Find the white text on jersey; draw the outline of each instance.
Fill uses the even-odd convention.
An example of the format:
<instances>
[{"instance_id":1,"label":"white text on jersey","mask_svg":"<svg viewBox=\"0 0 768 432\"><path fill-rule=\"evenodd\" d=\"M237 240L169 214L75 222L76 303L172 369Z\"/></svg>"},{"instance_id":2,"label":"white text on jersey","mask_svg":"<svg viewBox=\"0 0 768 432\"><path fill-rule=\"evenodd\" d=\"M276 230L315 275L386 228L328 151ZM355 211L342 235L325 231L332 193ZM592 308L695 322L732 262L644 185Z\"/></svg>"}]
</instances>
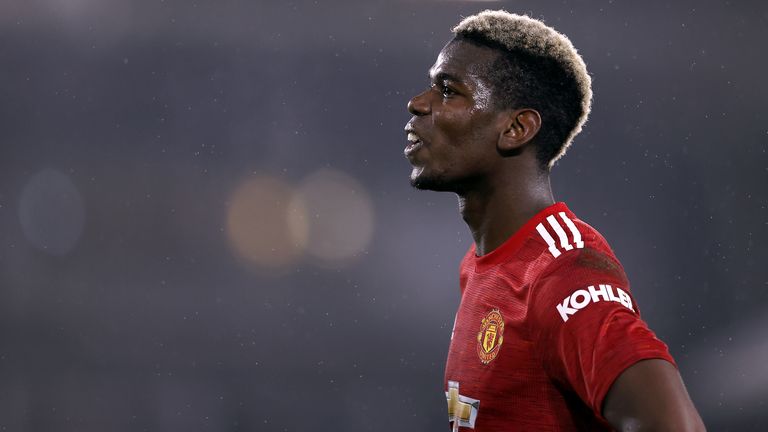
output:
<instances>
[{"instance_id":1,"label":"white text on jersey","mask_svg":"<svg viewBox=\"0 0 768 432\"><path fill-rule=\"evenodd\" d=\"M599 284L597 290L594 286L590 286L585 289L580 289L564 299L561 304L556 305L557 310L564 322L568 321L569 317L593 302L606 301L613 301L621 304L634 312L631 297L624 291L620 288L616 287L616 294L613 286L606 284Z\"/></svg>"}]
</instances>

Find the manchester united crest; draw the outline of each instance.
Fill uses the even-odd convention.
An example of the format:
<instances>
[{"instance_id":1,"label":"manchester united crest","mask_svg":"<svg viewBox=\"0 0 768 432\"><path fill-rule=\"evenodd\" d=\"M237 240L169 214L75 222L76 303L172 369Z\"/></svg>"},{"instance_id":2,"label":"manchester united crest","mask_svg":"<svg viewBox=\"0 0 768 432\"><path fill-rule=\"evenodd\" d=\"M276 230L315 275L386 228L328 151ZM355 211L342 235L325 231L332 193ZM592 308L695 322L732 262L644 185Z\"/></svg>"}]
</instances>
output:
<instances>
[{"instance_id":1,"label":"manchester united crest","mask_svg":"<svg viewBox=\"0 0 768 432\"><path fill-rule=\"evenodd\" d=\"M483 364L488 364L496 358L503 342L504 320L498 309L493 309L481 320L481 328L477 335L477 352L480 359Z\"/></svg>"}]
</instances>

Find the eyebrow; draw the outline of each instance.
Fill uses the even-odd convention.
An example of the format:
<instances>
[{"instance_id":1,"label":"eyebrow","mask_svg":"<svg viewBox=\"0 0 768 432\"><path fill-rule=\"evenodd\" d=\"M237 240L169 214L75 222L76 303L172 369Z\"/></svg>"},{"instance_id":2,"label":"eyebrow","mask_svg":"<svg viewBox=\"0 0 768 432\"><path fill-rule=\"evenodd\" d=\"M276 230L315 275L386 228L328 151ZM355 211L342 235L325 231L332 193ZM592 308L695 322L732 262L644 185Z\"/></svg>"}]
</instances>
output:
<instances>
[{"instance_id":1,"label":"eyebrow","mask_svg":"<svg viewBox=\"0 0 768 432\"><path fill-rule=\"evenodd\" d=\"M441 71L432 77L431 73L428 75L430 79L430 80L437 81L445 81L443 80L451 81L455 82L459 84L464 84L463 80L455 76L443 71Z\"/></svg>"}]
</instances>

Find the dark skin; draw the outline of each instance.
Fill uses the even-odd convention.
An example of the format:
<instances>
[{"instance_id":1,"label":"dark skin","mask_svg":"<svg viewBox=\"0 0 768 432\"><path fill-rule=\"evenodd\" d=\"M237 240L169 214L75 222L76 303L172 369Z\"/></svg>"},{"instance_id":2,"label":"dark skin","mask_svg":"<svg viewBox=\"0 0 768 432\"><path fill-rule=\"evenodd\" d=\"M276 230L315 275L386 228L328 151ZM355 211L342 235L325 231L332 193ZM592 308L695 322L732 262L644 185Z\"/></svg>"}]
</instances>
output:
<instances>
[{"instance_id":1,"label":"dark skin","mask_svg":"<svg viewBox=\"0 0 768 432\"><path fill-rule=\"evenodd\" d=\"M405 127L411 143L404 152L412 165L411 182L416 188L452 192L458 194L461 214L471 231L478 255L483 255L498 247L540 211L554 203L548 172L541 169L536 157L535 140L543 122L538 112L528 108L506 110L495 108L493 90L483 76L498 54L495 50L460 41L451 41L444 47L430 71L431 87L410 100L408 110L414 115ZM704 431L704 425L687 392L676 367L665 360L654 359L641 361L625 370L612 385L604 400L602 414L615 429L622 431Z\"/></svg>"}]
</instances>

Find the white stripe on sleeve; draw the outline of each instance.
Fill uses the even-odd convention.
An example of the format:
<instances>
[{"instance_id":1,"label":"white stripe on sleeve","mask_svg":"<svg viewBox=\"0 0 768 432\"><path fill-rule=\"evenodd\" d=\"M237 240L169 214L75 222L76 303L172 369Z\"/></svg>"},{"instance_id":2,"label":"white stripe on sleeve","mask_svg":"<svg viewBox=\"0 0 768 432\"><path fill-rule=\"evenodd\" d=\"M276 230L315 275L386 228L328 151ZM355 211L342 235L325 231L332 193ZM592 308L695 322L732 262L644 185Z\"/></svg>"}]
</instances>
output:
<instances>
[{"instance_id":1,"label":"white stripe on sleeve","mask_svg":"<svg viewBox=\"0 0 768 432\"><path fill-rule=\"evenodd\" d=\"M536 228L540 235L544 239L548 246L548 248L553 257L557 258L561 253L557 248L554 240L542 223L539 223Z\"/></svg>"},{"instance_id":2,"label":"white stripe on sleeve","mask_svg":"<svg viewBox=\"0 0 768 432\"><path fill-rule=\"evenodd\" d=\"M555 231L559 238L561 247L566 251L574 249L570 243L565 232L559 223L553 215L547 216L547 220L554 231Z\"/></svg>"},{"instance_id":3,"label":"white stripe on sleeve","mask_svg":"<svg viewBox=\"0 0 768 432\"><path fill-rule=\"evenodd\" d=\"M559 214L561 218L570 230L574 238L574 242L577 248L583 248L584 244L582 240L581 235L574 223L567 216L564 212L560 212Z\"/></svg>"}]
</instances>

